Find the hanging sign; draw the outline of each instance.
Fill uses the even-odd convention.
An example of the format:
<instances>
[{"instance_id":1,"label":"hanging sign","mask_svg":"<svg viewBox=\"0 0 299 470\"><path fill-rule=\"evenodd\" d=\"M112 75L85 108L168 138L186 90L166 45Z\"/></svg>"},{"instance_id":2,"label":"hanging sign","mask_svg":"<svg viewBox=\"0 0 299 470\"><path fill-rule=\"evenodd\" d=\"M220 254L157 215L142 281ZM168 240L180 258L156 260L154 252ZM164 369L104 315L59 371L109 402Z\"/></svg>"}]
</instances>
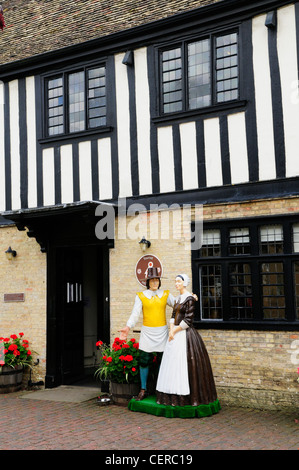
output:
<instances>
[{"instance_id":1,"label":"hanging sign","mask_svg":"<svg viewBox=\"0 0 299 470\"><path fill-rule=\"evenodd\" d=\"M135 273L138 282L144 287L146 287L146 277L148 268L153 268L151 267L157 268L158 273L161 277L163 272L161 261L156 256L152 255L145 255L140 258L136 264Z\"/></svg>"}]
</instances>

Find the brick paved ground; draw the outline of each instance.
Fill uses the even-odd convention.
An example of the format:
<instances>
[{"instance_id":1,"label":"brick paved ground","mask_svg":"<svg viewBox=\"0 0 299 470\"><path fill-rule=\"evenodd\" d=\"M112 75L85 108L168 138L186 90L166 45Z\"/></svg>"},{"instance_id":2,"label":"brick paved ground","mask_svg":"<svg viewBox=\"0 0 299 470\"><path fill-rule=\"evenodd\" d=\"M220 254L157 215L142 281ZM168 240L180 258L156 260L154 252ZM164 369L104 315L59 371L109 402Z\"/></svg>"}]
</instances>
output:
<instances>
[{"instance_id":1,"label":"brick paved ground","mask_svg":"<svg viewBox=\"0 0 299 470\"><path fill-rule=\"evenodd\" d=\"M0 395L0 413L2 426L5 422L5 431L0 434L0 450L115 450L126 450L133 451L144 450L157 451L183 450L299 450L299 410L291 414L274 411L263 411L223 407L219 414L210 417L198 419L171 419L133 412L126 408L114 405L100 407L95 399L81 403L67 403L35 400L20 398L18 393Z\"/></svg>"}]
</instances>

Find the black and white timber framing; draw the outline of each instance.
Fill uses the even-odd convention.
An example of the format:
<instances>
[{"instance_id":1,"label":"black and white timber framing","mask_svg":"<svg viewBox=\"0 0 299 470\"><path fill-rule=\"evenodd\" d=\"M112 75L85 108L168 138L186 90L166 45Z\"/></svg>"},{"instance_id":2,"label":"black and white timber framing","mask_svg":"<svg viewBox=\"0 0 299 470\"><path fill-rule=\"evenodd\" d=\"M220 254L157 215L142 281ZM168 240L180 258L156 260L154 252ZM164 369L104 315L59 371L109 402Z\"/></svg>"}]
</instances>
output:
<instances>
[{"instance_id":1,"label":"black and white timber framing","mask_svg":"<svg viewBox=\"0 0 299 470\"><path fill-rule=\"evenodd\" d=\"M299 109L298 86L299 42L299 2L275 1L241 1L229 0L147 25L67 48L0 66L0 212L84 201L115 201L120 197L150 203L153 199L163 202L206 202L239 200L255 197L276 197L288 194L299 194ZM233 27L239 30L239 45L240 96L237 101L187 112L160 116L159 111L159 84L157 52L158 48L184 38L199 37L208 31L226 31ZM44 132L44 77L66 69L71 70L96 59L105 60L109 81L107 92L109 111L107 128L48 138ZM277 24L275 28L266 28L265 23L268 11L277 11ZM123 65L123 58L128 49L134 52L134 66Z\"/></svg>"}]
</instances>

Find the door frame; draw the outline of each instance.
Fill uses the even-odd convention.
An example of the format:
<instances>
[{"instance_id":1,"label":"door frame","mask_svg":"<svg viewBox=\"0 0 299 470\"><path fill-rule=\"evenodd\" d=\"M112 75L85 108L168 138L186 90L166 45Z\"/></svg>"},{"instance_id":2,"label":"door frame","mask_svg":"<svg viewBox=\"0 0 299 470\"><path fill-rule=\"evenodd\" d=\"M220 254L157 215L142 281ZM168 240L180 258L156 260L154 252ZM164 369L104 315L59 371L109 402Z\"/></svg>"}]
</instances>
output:
<instances>
[{"instance_id":1,"label":"door frame","mask_svg":"<svg viewBox=\"0 0 299 470\"><path fill-rule=\"evenodd\" d=\"M84 245L73 245L68 243L68 245L49 245L47 252L47 338L46 365L45 388L53 388L63 384L63 363L62 359L63 353L63 340L62 327L61 323L63 319L58 311L59 305L58 295L56 287L57 283L56 279L57 267L56 259L57 257L57 250L63 248L67 249L84 248ZM97 337L101 333L101 339L105 342L110 342L110 313L109 290L109 247L106 245L94 244L97 248L97 259L98 269L97 274L98 284L102 285L102 289L97 289Z\"/></svg>"},{"instance_id":2,"label":"door frame","mask_svg":"<svg viewBox=\"0 0 299 470\"><path fill-rule=\"evenodd\" d=\"M117 204L98 201L80 201L71 203L56 204L52 206L43 206L7 212L6 218L14 222L18 230L26 231L28 238L35 238L40 247L41 252L47 255L47 280L46 299L47 317L45 334L47 343L46 348L46 369L45 384L46 388L52 388L61 384L61 335L59 331L59 325L57 311L57 299L55 286L56 260L56 247L85 247L89 245L98 246L98 253L102 253L101 271L99 277L103 285L102 294L102 301L98 303L98 318L102 318L103 329L106 335L100 334L105 342L110 342L110 326L109 281L110 277L109 270L109 249L114 247L114 234L107 233L107 238L101 240L96 237L95 229L100 217L104 217L106 204L110 212L112 206L117 213L118 208ZM96 210L100 203L104 209L102 215L98 215Z\"/></svg>"}]
</instances>

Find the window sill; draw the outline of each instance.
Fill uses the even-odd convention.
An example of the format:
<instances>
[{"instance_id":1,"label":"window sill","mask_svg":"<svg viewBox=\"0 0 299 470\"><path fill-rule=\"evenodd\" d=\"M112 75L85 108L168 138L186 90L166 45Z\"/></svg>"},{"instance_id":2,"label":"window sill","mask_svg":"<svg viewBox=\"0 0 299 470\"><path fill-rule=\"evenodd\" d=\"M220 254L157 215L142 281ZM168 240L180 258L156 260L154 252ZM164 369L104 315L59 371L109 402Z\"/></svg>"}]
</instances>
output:
<instances>
[{"instance_id":1,"label":"window sill","mask_svg":"<svg viewBox=\"0 0 299 470\"><path fill-rule=\"evenodd\" d=\"M40 139L37 141L41 144L51 144L53 143L79 139L86 140L86 139L95 135L109 133L114 129L110 126L105 126L105 127L79 132L67 134L53 136Z\"/></svg>"},{"instance_id":2,"label":"window sill","mask_svg":"<svg viewBox=\"0 0 299 470\"><path fill-rule=\"evenodd\" d=\"M188 119L189 120L194 119L194 117L201 116L217 114L218 116L221 112L230 111L234 111L240 109L245 108L247 104L247 100L240 100L236 101L231 101L227 103L211 106L204 108L196 109L191 111L187 111L175 113L166 114L152 118L152 122L156 124L167 122L180 120L184 120Z\"/></svg>"}]
</instances>

